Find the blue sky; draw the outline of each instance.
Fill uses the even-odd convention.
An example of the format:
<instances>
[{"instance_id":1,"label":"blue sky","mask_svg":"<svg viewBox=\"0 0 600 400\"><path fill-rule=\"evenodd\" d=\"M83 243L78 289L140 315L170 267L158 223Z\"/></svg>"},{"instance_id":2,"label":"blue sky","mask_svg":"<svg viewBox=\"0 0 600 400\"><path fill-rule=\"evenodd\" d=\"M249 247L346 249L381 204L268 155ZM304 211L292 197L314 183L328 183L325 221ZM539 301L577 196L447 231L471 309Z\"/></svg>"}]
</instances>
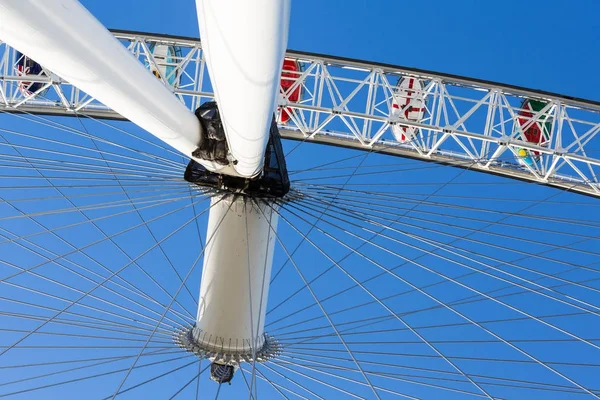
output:
<instances>
[{"instance_id":1,"label":"blue sky","mask_svg":"<svg viewBox=\"0 0 600 400\"><path fill-rule=\"evenodd\" d=\"M368 60L461 75L556 92L600 101L600 78L597 73L600 56L598 33L600 29L600 2L593 0L566 1L554 0L543 1L429 0L414 1L350 0L345 1L293 0L289 44L290 49ZM198 37L194 0L82 0L83 4L108 28ZM483 190L488 197L566 200L591 204L593 200L570 195L552 197L556 192L550 189L511 181L509 185L485 186ZM420 174L397 174L398 182L413 184L456 181L468 184L483 181L502 184L501 179L445 168L432 169ZM347 150L316 147L311 150L304 147L290 159L294 170L302 165L302 157L310 157L312 164L320 164L322 159L338 159L357 154ZM555 215L595 222L599 216L595 208L543 205L534 210L541 215ZM315 276L327 263L314 249L305 245L300 252L299 261L308 276ZM288 268L272 291L272 298L282 300L291 291L301 286L293 270ZM184 271L198 251L178 243L172 243L167 246ZM533 323L521 331L507 327L503 334L526 338L547 333ZM481 195L479 187L451 185L438 194L450 195ZM346 281L331 278L315 286L323 296L345 287ZM373 275L378 271L360 268L365 264L355 257L347 264L355 276L363 278ZM482 320L491 309L495 317L510 316L503 308L464 308ZM445 315L428 314L410 319L413 325L452 320ZM406 268L405 276L421 286L431 283L431 277L423 277L416 268ZM388 280L370 287L380 296L397 291L399 286ZM444 288L431 292L447 301L464 296L464 292ZM291 250L299 239L284 223L279 227ZM422 298L412 294L393 306L428 305ZM512 211L523 209L526 205L499 201L493 205L500 210ZM431 256L426 261L448 274L460 274ZM338 301L337 306L369 297L356 291ZM91 385L76 386L73 393L104 389L100 380ZM541 313L547 311L547 303L533 297L528 306ZM387 265L394 265L400 262L373 250L369 254ZM588 233L586 227L559 225L558 229L581 235ZM584 361L594 360L594 355L574 346L575 357ZM139 237L128 237L133 252L142 250L145 243ZM389 162L389 158L373 155L365 163L365 167ZM535 245L509 242L523 251L543 251ZM586 264L596 261L592 255L562 261ZM562 244L563 237L549 235L533 238ZM304 291L293 304L311 304L310 296ZM487 255L504 260L512 258L503 251L490 251ZM35 124L27 125L6 117L8 121L21 129L36 129ZM498 287L498 282L481 280L480 287L491 290ZM108 136L115 133L89 122L88 127ZM345 250L332 244L329 251L335 257L344 255ZM576 371L585 382L594 382L593 373ZM157 384L153 393L170 394L174 386L164 388ZM155 228L160 237L174 227L166 224ZM236 392L244 386L236 386L220 398L236 398ZM191 376L175 374L170 382L183 382ZM403 169L417 164L409 160L396 160ZM275 267L285 262L285 257L280 251L275 257ZM583 250L594 251L595 242L578 245ZM382 311L368 308L356 315L365 316ZM588 321L582 319L579 326L564 324L578 331ZM571 279L588 279L588 274L570 275ZM560 265L543 265L548 270L559 271ZM410 387L411 393L416 396L426 392ZM504 350L491 349L490 354L500 356ZM544 228L546 222L535 221L532 225ZM165 280L166 285L176 289L176 282ZM351 245L360 246L359 241L346 238ZM315 309L301 317L319 315ZM464 245L468 250L477 251L477 246ZM461 204L486 207L471 201ZM154 217L160 210L147 213L148 217ZM444 332L431 338L445 339ZM70 120L69 124L78 128L78 121ZM487 235L477 234L474 238L483 240ZM467 214L487 219L485 214ZM119 228L106 223L107 230ZM356 160L339 166L356 165ZM568 349L561 346L560 353L568 353ZM445 350L452 353L453 348L447 344ZM424 211L440 211L432 206ZM543 372L531 378L546 377ZM135 127L123 124L128 129L136 131ZM438 222L445 223L445 219L436 217ZM498 374L503 374L502 367L498 367ZM415 339L406 334L403 339ZM418 252L404 254L417 256Z\"/></svg>"},{"instance_id":2,"label":"blue sky","mask_svg":"<svg viewBox=\"0 0 600 400\"><path fill-rule=\"evenodd\" d=\"M599 100L600 77L597 67L600 61L598 42L600 3L594 0L579 0L568 2L557 0L534 0L525 2L518 0L489 1L471 0L446 1L442 0L407 1L360 0L334 1L310 0L292 1L291 25L288 48L376 61L480 78ZM198 36L194 0L173 0L168 2L133 0L128 1L108 0L103 1L83 0L83 4L108 27L192 36Z\"/></svg>"},{"instance_id":3,"label":"blue sky","mask_svg":"<svg viewBox=\"0 0 600 400\"><path fill-rule=\"evenodd\" d=\"M293 0L288 48L292 49L375 61L480 78L586 98L600 100L598 65L600 61L600 46L598 42L600 3L594 0L583 0L568 2L560 0L534 1L510 0L498 1L464 0L451 1L443 0L402 1L364 0L330 1L316 0ZM165 2L141 1L90 0L82 2L108 27L197 37L197 24L193 0L180 0ZM534 188L529 194L539 198L553 195L549 190ZM319 258L305 247L301 260L308 263ZM443 172L441 181L450 180L457 172ZM383 293L388 289L383 285L378 288L378 293ZM464 193L464 188L449 193ZM436 180L435 175L423 179ZM501 189L489 192L501 194ZM534 325L530 332L538 332ZM291 274L284 279L295 279ZM464 179L478 180L476 176ZM278 296L275 289L271 297ZM493 255L502 258L501 252ZM452 296L441 291L441 295Z\"/></svg>"}]
</instances>

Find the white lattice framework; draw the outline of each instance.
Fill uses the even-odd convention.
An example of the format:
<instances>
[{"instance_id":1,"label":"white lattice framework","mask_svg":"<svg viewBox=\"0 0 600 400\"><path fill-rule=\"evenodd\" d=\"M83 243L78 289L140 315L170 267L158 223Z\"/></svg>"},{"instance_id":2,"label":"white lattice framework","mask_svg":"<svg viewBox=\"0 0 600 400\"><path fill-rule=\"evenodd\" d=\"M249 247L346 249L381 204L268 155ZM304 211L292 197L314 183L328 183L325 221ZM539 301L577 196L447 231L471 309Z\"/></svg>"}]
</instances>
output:
<instances>
[{"instance_id":1,"label":"white lattice framework","mask_svg":"<svg viewBox=\"0 0 600 400\"><path fill-rule=\"evenodd\" d=\"M299 103L288 102L285 92L281 95L279 105L288 109L292 118L280 130L284 138L309 141L390 154L451 165L520 179L600 197L600 184L597 176L600 171L600 159L596 155L600 147L600 103L502 84L400 67L291 51L286 55L298 61L302 72L289 89L288 94L301 87L302 99ZM16 51L0 42L0 111L69 116L77 113L95 118L122 119L118 114L48 71L45 77L20 76L15 66ZM149 49L151 42L177 46L183 50L173 73L178 75L179 85L171 88L174 94L192 110L213 97L200 40L134 32L114 31L115 36L143 63L152 65L155 61ZM399 79L407 76L422 80L426 107L422 121L413 122L392 115L392 104ZM536 122L549 124L550 138L543 146L527 142L524 133L528 126ZM397 142L392 133L393 125L418 127L419 133L411 142ZM518 119L525 99L533 99L545 103L545 107L526 121ZM18 88L18 82L43 82L43 87L35 93L24 95ZM518 162L518 152L523 149L539 155L531 165ZM161 77L166 83L170 77Z\"/></svg>"}]
</instances>

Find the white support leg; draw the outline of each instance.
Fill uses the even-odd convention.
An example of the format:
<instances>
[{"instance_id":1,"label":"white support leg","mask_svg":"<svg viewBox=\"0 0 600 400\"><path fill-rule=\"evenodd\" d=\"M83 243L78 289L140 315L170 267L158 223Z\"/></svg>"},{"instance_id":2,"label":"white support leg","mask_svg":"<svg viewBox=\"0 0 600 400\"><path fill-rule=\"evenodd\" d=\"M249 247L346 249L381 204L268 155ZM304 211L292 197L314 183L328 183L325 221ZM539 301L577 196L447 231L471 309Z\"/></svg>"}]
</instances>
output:
<instances>
[{"instance_id":1,"label":"white support leg","mask_svg":"<svg viewBox=\"0 0 600 400\"><path fill-rule=\"evenodd\" d=\"M191 158L191 154L201 142L201 126L196 117L179 100L115 39L107 29L76 0L0 0L0 39L27 55L62 78L71 83L166 143ZM228 166L224 168L213 163L195 159L211 170L236 175L234 170Z\"/></svg>"},{"instance_id":2,"label":"white support leg","mask_svg":"<svg viewBox=\"0 0 600 400\"><path fill-rule=\"evenodd\" d=\"M214 196L208 223L207 238L211 238L205 251L196 326L193 330L194 341L202 350L218 354L210 357L214 361L222 362L252 358L253 351L258 352L265 344L264 325L273 255L275 236L270 228L277 229L278 215L269 206L259 200L254 202L240 196L226 195L224 199Z\"/></svg>"},{"instance_id":3,"label":"white support leg","mask_svg":"<svg viewBox=\"0 0 600 400\"><path fill-rule=\"evenodd\" d=\"M291 0L196 0L201 39L215 96L218 104L231 153L238 162L234 167L241 176L251 177L257 175L261 170L271 121L279 91L281 71L287 43Z\"/></svg>"}]
</instances>

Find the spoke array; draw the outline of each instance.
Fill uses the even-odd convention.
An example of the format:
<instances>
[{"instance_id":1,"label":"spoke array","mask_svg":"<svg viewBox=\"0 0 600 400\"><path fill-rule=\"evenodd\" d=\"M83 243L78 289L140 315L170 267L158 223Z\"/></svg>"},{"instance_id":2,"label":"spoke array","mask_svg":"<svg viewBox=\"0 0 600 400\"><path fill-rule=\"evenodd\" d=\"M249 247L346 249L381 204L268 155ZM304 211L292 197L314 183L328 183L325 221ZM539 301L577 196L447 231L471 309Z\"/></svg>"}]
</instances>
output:
<instances>
[{"instance_id":1,"label":"spoke array","mask_svg":"<svg viewBox=\"0 0 600 400\"><path fill-rule=\"evenodd\" d=\"M272 398L295 399L364 398L450 399L477 398L600 398L595 378L600 370L596 352L600 352L600 282L597 243L600 236L597 199L476 172L494 149L477 152L479 160L463 159L459 169L391 156L388 149L373 147L367 152L321 146L310 139L284 143L293 188L288 198L267 201L279 220L278 231L272 230L276 245L270 287L265 326L282 347L282 353L265 362L242 363L230 387L208 380L210 363L175 346L171 337L177 328L189 328L195 320L202 259L206 243L205 226L215 191L190 185L181 178L187 161L132 125L89 118L84 106L76 119L2 112L0 138L0 253L0 397L56 396L94 387L94 398L154 397L159 398ZM362 128L356 121L345 116L348 129ZM252 352L256 351L258 327L253 327ZM253 199L257 211L265 200Z\"/></svg>"},{"instance_id":2,"label":"spoke array","mask_svg":"<svg viewBox=\"0 0 600 400\"><path fill-rule=\"evenodd\" d=\"M284 137L304 142L309 141L365 150L375 150L405 157L460 167L466 163L473 169L483 172L513 177L600 197L598 149L600 129L600 103L508 85L433 72L322 55L290 51L286 56L296 61L300 70L293 75L291 87L281 94L278 107L289 115L288 121L279 125ZM49 71L40 76L24 76L18 71L16 51L0 42L0 111L117 119L122 117L85 93L75 88ZM170 76L159 78L191 111L214 96L207 74L207 65L200 41L193 38L167 37L155 34L113 31L115 36L143 65L157 69L157 61L150 48L161 45L177 47L181 54L173 56ZM405 96L419 99L423 106L420 118L409 118L411 103L404 105ZM31 82L40 83L44 86L34 93L25 92L18 87ZM407 94L400 89L403 79L411 79L419 84ZM538 125L543 132L543 139L532 140L529 130ZM36 123L55 124L40 116ZM103 125L116 130L110 123L100 121L96 126ZM178 155L172 151L165 149L163 155ZM533 110L526 101L533 101L536 105ZM415 131L414 135L402 135L408 131Z\"/></svg>"}]
</instances>

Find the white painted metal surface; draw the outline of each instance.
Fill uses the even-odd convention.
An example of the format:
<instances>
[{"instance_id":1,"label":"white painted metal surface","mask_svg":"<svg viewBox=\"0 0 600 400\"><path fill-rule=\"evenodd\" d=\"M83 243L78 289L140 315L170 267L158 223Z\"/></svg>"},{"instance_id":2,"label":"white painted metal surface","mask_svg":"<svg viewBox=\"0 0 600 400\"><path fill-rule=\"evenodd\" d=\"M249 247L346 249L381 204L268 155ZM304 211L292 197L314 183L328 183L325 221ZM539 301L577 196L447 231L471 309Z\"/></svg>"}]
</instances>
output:
<instances>
[{"instance_id":1,"label":"white painted metal surface","mask_svg":"<svg viewBox=\"0 0 600 400\"><path fill-rule=\"evenodd\" d=\"M259 173L262 167L272 117L276 104L283 60L287 43L290 8L290 0L197 0L196 4L200 29L206 61L232 155L238 162L234 169L242 176L251 177Z\"/></svg>"},{"instance_id":2,"label":"white painted metal surface","mask_svg":"<svg viewBox=\"0 0 600 400\"><path fill-rule=\"evenodd\" d=\"M424 91L421 81L413 77L405 77L399 81L393 96L391 117L402 120L420 123L425 115L426 106L424 98ZM418 128L410 126L395 125L391 127L395 138L398 142L409 142L414 140L418 133Z\"/></svg>"},{"instance_id":3,"label":"white painted metal surface","mask_svg":"<svg viewBox=\"0 0 600 400\"><path fill-rule=\"evenodd\" d=\"M253 339L256 341L255 349L260 349L264 342L264 325L272 263L275 237L270 227L277 228L278 216L269 206L261 202L259 206L241 197L228 196L224 200L219 197L212 197L207 236L208 243L205 251L196 327L194 329L194 338L203 348L224 353L245 353L251 356Z\"/></svg>"},{"instance_id":4,"label":"white painted metal surface","mask_svg":"<svg viewBox=\"0 0 600 400\"><path fill-rule=\"evenodd\" d=\"M155 78L125 47L76 0L55 0L49 1L27 0L0 0L0 39L32 58L54 73L97 99L123 116L189 157L201 142L201 128L198 120L173 94L169 89ZM210 162L198 160L213 171L221 168Z\"/></svg>"},{"instance_id":5,"label":"white painted metal surface","mask_svg":"<svg viewBox=\"0 0 600 400\"><path fill-rule=\"evenodd\" d=\"M326 55L301 53L290 51L286 56L299 61L303 73L295 84L302 86L303 98L301 103L292 103L283 99L279 105L291 111L291 120L279 126L282 137L305 141L335 145L447 164L524 180L600 197L600 161L596 151L600 146L600 102L586 100L497 83L365 61L344 59ZM74 112L96 118L124 119L117 112L56 77L22 77L14 69L15 50L0 42L0 111L73 116ZM153 62L146 49L153 43L173 45L182 48L182 58L177 67L182 79L179 88L169 88L191 110L215 97L208 78L202 45L198 39L132 32L115 32L116 36L142 63ZM423 83L423 95L427 105L421 123L394 118L392 105L395 86L402 77L416 77ZM523 140L518 118L524 99L536 99L550 104L545 113L553 121L549 144L541 146ZM19 82L42 82L51 88L46 94L26 97L18 89ZM393 136L393 127L398 126L419 128L414 141L400 142ZM519 164L519 149L540 152L540 161L531 167ZM239 108L251 107L252 100L240 96ZM542 114L533 117L540 120Z\"/></svg>"}]
</instances>

